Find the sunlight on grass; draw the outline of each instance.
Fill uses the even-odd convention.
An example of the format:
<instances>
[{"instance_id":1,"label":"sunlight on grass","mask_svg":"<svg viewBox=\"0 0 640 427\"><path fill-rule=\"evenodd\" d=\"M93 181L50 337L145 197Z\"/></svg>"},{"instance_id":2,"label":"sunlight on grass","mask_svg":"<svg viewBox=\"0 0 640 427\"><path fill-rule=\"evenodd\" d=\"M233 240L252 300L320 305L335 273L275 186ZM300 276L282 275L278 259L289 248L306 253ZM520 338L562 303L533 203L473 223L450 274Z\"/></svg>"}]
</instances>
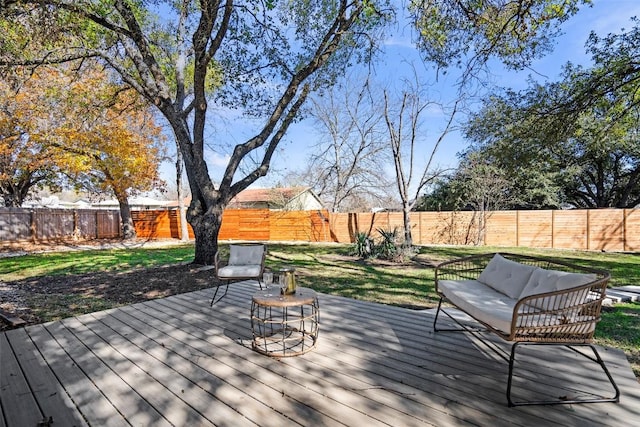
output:
<instances>
[{"instance_id":1,"label":"sunlight on grass","mask_svg":"<svg viewBox=\"0 0 640 427\"><path fill-rule=\"evenodd\" d=\"M96 250L55 252L6 258L0 258L0 280L7 281L21 280L32 277L74 274L81 274L104 271L125 271L133 268L157 266L161 265L188 262L192 260L194 255L193 245L186 245L155 249L136 248L124 249Z\"/></svg>"},{"instance_id":2,"label":"sunlight on grass","mask_svg":"<svg viewBox=\"0 0 640 427\"><path fill-rule=\"evenodd\" d=\"M601 315L602 319L598 324L596 329L595 338L596 344L618 348L623 350L630 362L636 376L640 378L640 303L627 303L625 304L617 304L611 307L603 307Z\"/></svg>"}]
</instances>

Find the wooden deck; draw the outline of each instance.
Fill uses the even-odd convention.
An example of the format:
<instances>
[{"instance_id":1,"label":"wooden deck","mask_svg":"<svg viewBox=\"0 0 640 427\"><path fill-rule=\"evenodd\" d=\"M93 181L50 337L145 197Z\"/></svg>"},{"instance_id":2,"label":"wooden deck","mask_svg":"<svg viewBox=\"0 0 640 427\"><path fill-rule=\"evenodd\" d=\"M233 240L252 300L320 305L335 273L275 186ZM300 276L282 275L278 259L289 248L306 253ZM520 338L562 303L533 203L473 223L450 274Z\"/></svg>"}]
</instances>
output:
<instances>
[{"instance_id":1,"label":"wooden deck","mask_svg":"<svg viewBox=\"0 0 640 427\"><path fill-rule=\"evenodd\" d=\"M306 355L278 360L253 352L250 347L250 297L258 285L247 282L230 286L227 297L210 309L211 291L200 291L11 331L0 334L0 426L23 427L53 420L52 426L208 426L289 426L368 426L524 426L541 425L574 426L607 425L614 426L637 425L640 420L640 388L622 352L608 348L600 351L622 392L620 404L611 403L507 408L505 395L507 364L468 334L432 332L433 314L320 294L320 330L318 347ZM600 390L604 396L614 393L596 364L565 349L539 347L523 350L523 360L538 362L534 370L519 369L513 398L588 395L589 390Z\"/></svg>"}]
</instances>

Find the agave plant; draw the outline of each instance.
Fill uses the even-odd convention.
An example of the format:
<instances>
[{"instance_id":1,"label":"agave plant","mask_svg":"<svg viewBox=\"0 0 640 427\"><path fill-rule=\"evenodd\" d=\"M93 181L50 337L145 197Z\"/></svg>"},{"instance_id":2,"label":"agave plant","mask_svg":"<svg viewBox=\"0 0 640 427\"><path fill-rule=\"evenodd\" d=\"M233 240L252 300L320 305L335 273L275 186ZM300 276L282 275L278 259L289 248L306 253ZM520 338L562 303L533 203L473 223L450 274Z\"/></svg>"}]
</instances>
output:
<instances>
[{"instance_id":1,"label":"agave plant","mask_svg":"<svg viewBox=\"0 0 640 427\"><path fill-rule=\"evenodd\" d=\"M361 232L356 232L354 236L355 251L357 256L361 258L368 258L372 256L374 252L374 243L367 233Z\"/></svg>"},{"instance_id":2,"label":"agave plant","mask_svg":"<svg viewBox=\"0 0 640 427\"><path fill-rule=\"evenodd\" d=\"M396 227L392 230L385 230L380 228L376 231L381 235L382 239L376 247L376 254L380 257L384 259L390 260L394 259L398 250L398 228Z\"/></svg>"}]
</instances>

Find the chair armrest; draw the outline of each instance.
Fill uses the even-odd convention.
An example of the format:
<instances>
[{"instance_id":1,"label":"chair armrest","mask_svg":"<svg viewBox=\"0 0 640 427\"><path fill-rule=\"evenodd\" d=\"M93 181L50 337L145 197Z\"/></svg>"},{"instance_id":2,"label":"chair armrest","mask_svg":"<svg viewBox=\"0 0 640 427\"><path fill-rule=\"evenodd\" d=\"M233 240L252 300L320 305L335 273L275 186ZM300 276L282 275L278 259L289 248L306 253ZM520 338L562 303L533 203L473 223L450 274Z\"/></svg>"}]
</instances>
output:
<instances>
[{"instance_id":1,"label":"chair armrest","mask_svg":"<svg viewBox=\"0 0 640 427\"><path fill-rule=\"evenodd\" d=\"M600 320L600 315L602 303L605 297L608 277L604 277L587 284L564 290L531 295L518 300L514 308L511 326L511 340L531 341L588 343L592 340L596 325Z\"/></svg>"}]
</instances>

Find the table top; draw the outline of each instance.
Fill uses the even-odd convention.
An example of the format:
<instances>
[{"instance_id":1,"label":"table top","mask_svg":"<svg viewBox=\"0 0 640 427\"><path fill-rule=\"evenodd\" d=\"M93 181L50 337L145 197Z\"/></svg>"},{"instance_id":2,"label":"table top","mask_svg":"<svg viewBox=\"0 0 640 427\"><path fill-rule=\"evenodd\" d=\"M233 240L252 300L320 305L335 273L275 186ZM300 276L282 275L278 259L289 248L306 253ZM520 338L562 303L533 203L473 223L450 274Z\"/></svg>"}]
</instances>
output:
<instances>
[{"instance_id":1,"label":"table top","mask_svg":"<svg viewBox=\"0 0 640 427\"><path fill-rule=\"evenodd\" d=\"M315 291L309 288L301 287L297 287L295 294L284 295L280 294L280 288L275 286L269 289L257 291L252 298L253 302L261 306L282 307L298 306L310 304L313 304L317 297L317 295Z\"/></svg>"}]
</instances>

